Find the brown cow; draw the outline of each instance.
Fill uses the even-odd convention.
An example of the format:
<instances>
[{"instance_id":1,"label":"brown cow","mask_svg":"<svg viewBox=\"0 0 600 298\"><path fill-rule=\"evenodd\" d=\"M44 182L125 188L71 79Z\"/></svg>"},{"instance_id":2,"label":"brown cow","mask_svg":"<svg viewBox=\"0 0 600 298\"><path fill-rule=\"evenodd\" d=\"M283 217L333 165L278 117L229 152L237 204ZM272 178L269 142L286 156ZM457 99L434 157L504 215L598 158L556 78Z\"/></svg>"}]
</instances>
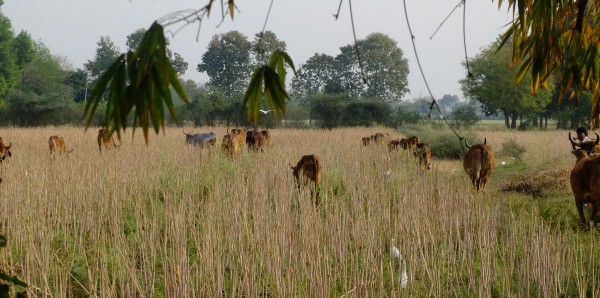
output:
<instances>
[{"instance_id":1,"label":"brown cow","mask_svg":"<svg viewBox=\"0 0 600 298\"><path fill-rule=\"evenodd\" d=\"M268 128L259 132L264 136L264 139L265 147L270 145L271 135L269 130Z\"/></svg>"},{"instance_id":2,"label":"brown cow","mask_svg":"<svg viewBox=\"0 0 600 298\"><path fill-rule=\"evenodd\" d=\"M295 167L289 164L293 171L293 175L295 178L298 189L300 191L301 181L302 180L305 186L310 182L308 181L314 182L314 188L316 191L315 200L315 204L317 207L320 203L320 191L319 186L320 182L321 170L322 165L318 156L312 154L310 155L305 155L300 159ZM313 196L313 190L311 187L311 199Z\"/></svg>"},{"instance_id":3,"label":"brown cow","mask_svg":"<svg viewBox=\"0 0 600 298\"><path fill-rule=\"evenodd\" d=\"M570 182L579 216L579 223L585 226L585 217L583 211L583 204L592 204L592 211L590 221L591 226L595 227L596 222L595 218L599 215L600 209L600 158L594 157L590 157L584 149L577 149L571 152L576 156L577 160L575 165L570 174Z\"/></svg>"},{"instance_id":4,"label":"brown cow","mask_svg":"<svg viewBox=\"0 0 600 298\"><path fill-rule=\"evenodd\" d=\"M389 134L379 133L375 133L375 134L370 136L370 140L376 144L384 144L386 139L390 138L389 137Z\"/></svg>"},{"instance_id":5,"label":"brown cow","mask_svg":"<svg viewBox=\"0 0 600 298\"><path fill-rule=\"evenodd\" d=\"M263 149L265 145L265 138L263 134L257 130L255 128L255 130L247 132L246 142L249 150L253 149L256 151L260 150L261 152L265 151Z\"/></svg>"},{"instance_id":6,"label":"brown cow","mask_svg":"<svg viewBox=\"0 0 600 298\"><path fill-rule=\"evenodd\" d=\"M50 153L59 153L59 154L72 152L74 149L73 147L71 150L67 151L66 145L64 140L63 137L58 136L54 135L55 136L50 136L48 141Z\"/></svg>"},{"instance_id":7,"label":"brown cow","mask_svg":"<svg viewBox=\"0 0 600 298\"><path fill-rule=\"evenodd\" d=\"M389 152L391 152L395 150L398 151L399 147L403 147L402 146L401 140L397 139L393 139L395 140L391 140L388 142L388 146Z\"/></svg>"},{"instance_id":8,"label":"brown cow","mask_svg":"<svg viewBox=\"0 0 600 298\"><path fill-rule=\"evenodd\" d=\"M106 138L107 136L107 131L104 127L98 131L97 141L100 152L102 151L102 147L106 148L105 149L105 150L109 150L113 148L118 149L120 145L117 145L114 140L114 136L112 136L108 139Z\"/></svg>"},{"instance_id":9,"label":"brown cow","mask_svg":"<svg viewBox=\"0 0 600 298\"><path fill-rule=\"evenodd\" d=\"M417 144L419 144L419 138L416 136L412 136L408 138L407 138L404 143L403 146L404 149L408 149L412 151L416 148Z\"/></svg>"},{"instance_id":10,"label":"brown cow","mask_svg":"<svg viewBox=\"0 0 600 298\"><path fill-rule=\"evenodd\" d=\"M240 148L240 150L246 146L247 145L246 141L246 137L247 129L245 128L235 128L231 130L231 133L234 138L238 143ZM228 133L229 135L229 130Z\"/></svg>"},{"instance_id":11,"label":"brown cow","mask_svg":"<svg viewBox=\"0 0 600 298\"><path fill-rule=\"evenodd\" d=\"M233 159L234 158L238 157L240 153L240 144L238 138L235 134L226 134L228 135L224 135L222 140L221 147L222 151L229 157Z\"/></svg>"},{"instance_id":12,"label":"brown cow","mask_svg":"<svg viewBox=\"0 0 600 298\"><path fill-rule=\"evenodd\" d=\"M368 146L370 144L371 140L371 138L369 137L362 137L361 142L362 140L362 144L365 146Z\"/></svg>"},{"instance_id":13,"label":"brown cow","mask_svg":"<svg viewBox=\"0 0 600 298\"><path fill-rule=\"evenodd\" d=\"M464 157L463 164L464 169L471 179L474 187L478 190L484 190L487 181L495 165L494 155L491 147L486 144L486 139L484 139L484 143L470 146L466 140L465 141L468 150Z\"/></svg>"},{"instance_id":14,"label":"brown cow","mask_svg":"<svg viewBox=\"0 0 600 298\"><path fill-rule=\"evenodd\" d=\"M9 143L9 145L7 147L4 143L1 137L0 138L0 165L6 158L7 157L11 157L12 155L10 151L10 149L12 145L12 143Z\"/></svg>"},{"instance_id":15,"label":"brown cow","mask_svg":"<svg viewBox=\"0 0 600 298\"><path fill-rule=\"evenodd\" d=\"M429 144L425 143L418 143L414 151L414 155L419 159L419 164L425 169L430 169L431 167L431 152Z\"/></svg>"}]
</instances>

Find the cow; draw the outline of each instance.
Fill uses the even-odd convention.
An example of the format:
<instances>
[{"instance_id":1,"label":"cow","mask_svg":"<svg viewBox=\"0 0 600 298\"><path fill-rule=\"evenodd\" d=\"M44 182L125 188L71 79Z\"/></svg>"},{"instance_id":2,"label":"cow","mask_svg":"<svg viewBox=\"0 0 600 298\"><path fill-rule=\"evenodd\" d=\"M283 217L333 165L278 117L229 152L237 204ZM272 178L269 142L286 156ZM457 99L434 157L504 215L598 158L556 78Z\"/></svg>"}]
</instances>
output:
<instances>
[{"instance_id":1,"label":"cow","mask_svg":"<svg viewBox=\"0 0 600 298\"><path fill-rule=\"evenodd\" d=\"M224 135L222 141L221 146L222 152L232 159L238 156L239 156L240 150L240 144L235 134L231 134Z\"/></svg>"},{"instance_id":2,"label":"cow","mask_svg":"<svg viewBox=\"0 0 600 298\"><path fill-rule=\"evenodd\" d=\"M270 145L271 135L269 130L268 128L259 132L264 136L264 146L266 147Z\"/></svg>"},{"instance_id":3,"label":"cow","mask_svg":"<svg viewBox=\"0 0 600 298\"><path fill-rule=\"evenodd\" d=\"M385 141L388 137L389 139L389 134L378 133L374 133L376 134L370 136L370 140L376 144L384 144Z\"/></svg>"},{"instance_id":4,"label":"cow","mask_svg":"<svg viewBox=\"0 0 600 298\"><path fill-rule=\"evenodd\" d=\"M256 151L260 150L261 152L265 151L263 149L265 145L265 137L259 131L255 129L255 130L247 132L246 142L249 150L253 150L252 149Z\"/></svg>"},{"instance_id":5,"label":"cow","mask_svg":"<svg viewBox=\"0 0 600 298\"><path fill-rule=\"evenodd\" d=\"M412 136L408 138L407 138L403 144L403 148L406 149L413 151L420 142L418 137L416 136Z\"/></svg>"},{"instance_id":6,"label":"cow","mask_svg":"<svg viewBox=\"0 0 600 298\"><path fill-rule=\"evenodd\" d=\"M401 147L401 140L397 139L393 139L395 140L391 140L388 142L388 146L389 152L396 151L398 151L398 148Z\"/></svg>"},{"instance_id":7,"label":"cow","mask_svg":"<svg viewBox=\"0 0 600 298\"><path fill-rule=\"evenodd\" d=\"M1 137L0 138L0 165L6 158L7 157L11 157L12 155L10 149L12 147L12 143L9 143L9 145L7 147L4 143Z\"/></svg>"},{"instance_id":8,"label":"cow","mask_svg":"<svg viewBox=\"0 0 600 298\"><path fill-rule=\"evenodd\" d=\"M595 228L596 218L599 214L600 210L600 158L594 157L590 157L587 153L585 149L576 149L571 152L577 157L576 163L570 174L570 183L574 195L576 206L579 216L579 223L585 226L585 217L583 211L583 204L592 204L592 211L590 221L591 226Z\"/></svg>"},{"instance_id":9,"label":"cow","mask_svg":"<svg viewBox=\"0 0 600 298\"><path fill-rule=\"evenodd\" d=\"M465 145L467 146L468 150L464 157L463 164L464 169L471 179L473 185L477 191L484 190L486 184L495 166L494 154L492 148L486 144L486 140L485 138L483 144L478 144L470 146L465 139Z\"/></svg>"},{"instance_id":10,"label":"cow","mask_svg":"<svg viewBox=\"0 0 600 298\"><path fill-rule=\"evenodd\" d=\"M231 134L233 138L238 144L240 148L240 150L245 147L246 147L246 131L248 131L244 128L238 129L240 128L233 128L230 133L228 128L228 134Z\"/></svg>"},{"instance_id":11,"label":"cow","mask_svg":"<svg viewBox=\"0 0 600 298\"><path fill-rule=\"evenodd\" d=\"M370 144L371 140L371 138L369 137L362 137L361 142L362 140L362 144L365 146L368 146Z\"/></svg>"},{"instance_id":12,"label":"cow","mask_svg":"<svg viewBox=\"0 0 600 298\"><path fill-rule=\"evenodd\" d=\"M54 135L50 136L48 142L50 153L56 153L60 154L64 153L68 153L73 152L74 148L68 151L63 137L58 136Z\"/></svg>"},{"instance_id":13,"label":"cow","mask_svg":"<svg viewBox=\"0 0 600 298\"><path fill-rule=\"evenodd\" d=\"M431 167L431 152L429 144L425 143L418 143L414 151L414 155L418 158L420 166L421 166L425 169L430 169Z\"/></svg>"},{"instance_id":14,"label":"cow","mask_svg":"<svg viewBox=\"0 0 600 298\"><path fill-rule=\"evenodd\" d=\"M186 137L186 142L194 147L198 146L202 148L207 145L213 146L217 143L216 142L217 137L215 133L211 132L207 133L189 133L189 134L184 131L183 132Z\"/></svg>"},{"instance_id":15,"label":"cow","mask_svg":"<svg viewBox=\"0 0 600 298\"><path fill-rule=\"evenodd\" d=\"M117 145L114 139L114 135L109 138L105 138L107 137L107 129L103 128L98 131L97 141L100 153L101 151L102 153L102 147L104 147L106 151L114 148L117 149L121 146L119 145L121 144Z\"/></svg>"},{"instance_id":16,"label":"cow","mask_svg":"<svg viewBox=\"0 0 600 298\"><path fill-rule=\"evenodd\" d=\"M300 190L301 182L306 186L310 182L314 183L314 189L316 194L315 196L312 187L311 190L311 199L314 194L315 201L315 205L319 207L320 201L320 190L319 186L320 182L321 172L322 165L319 157L313 154L305 155L300 159L295 167L290 164L291 170L292 168L292 173L295 179L298 190Z\"/></svg>"}]
</instances>

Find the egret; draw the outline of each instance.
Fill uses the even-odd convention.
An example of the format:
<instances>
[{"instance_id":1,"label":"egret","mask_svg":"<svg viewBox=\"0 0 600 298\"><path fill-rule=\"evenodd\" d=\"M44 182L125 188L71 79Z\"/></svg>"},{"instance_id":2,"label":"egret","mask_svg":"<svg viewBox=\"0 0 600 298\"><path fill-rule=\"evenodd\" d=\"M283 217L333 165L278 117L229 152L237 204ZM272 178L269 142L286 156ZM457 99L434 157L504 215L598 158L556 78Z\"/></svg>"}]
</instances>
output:
<instances>
[{"instance_id":1,"label":"egret","mask_svg":"<svg viewBox=\"0 0 600 298\"><path fill-rule=\"evenodd\" d=\"M265 115L269 114L272 110L263 110L261 109L258 111Z\"/></svg>"},{"instance_id":2,"label":"egret","mask_svg":"<svg viewBox=\"0 0 600 298\"><path fill-rule=\"evenodd\" d=\"M401 259L402 257L400 253L399 249L392 245L390 248L390 254L396 259ZM394 239L392 239L392 244L394 241Z\"/></svg>"},{"instance_id":3,"label":"egret","mask_svg":"<svg viewBox=\"0 0 600 298\"><path fill-rule=\"evenodd\" d=\"M385 175L384 176L387 178L391 175L391 170L389 170L383 174Z\"/></svg>"},{"instance_id":4,"label":"egret","mask_svg":"<svg viewBox=\"0 0 600 298\"><path fill-rule=\"evenodd\" d=\"M507 163L504 161L502 161L501 164L504 165Z\"/></svg>"},{"instance_id":5,"label":"egret","mask_svg":"<svg viewBox=\"0 0 600 298\"><path fill-rule=\"evenodd\" d=\"M408 276L406 270L406 263L404 259L401 260L402 264L402 271L399 279L399 283L401 288L406 288L408 281Z\"/></svg>"}]
</instances>

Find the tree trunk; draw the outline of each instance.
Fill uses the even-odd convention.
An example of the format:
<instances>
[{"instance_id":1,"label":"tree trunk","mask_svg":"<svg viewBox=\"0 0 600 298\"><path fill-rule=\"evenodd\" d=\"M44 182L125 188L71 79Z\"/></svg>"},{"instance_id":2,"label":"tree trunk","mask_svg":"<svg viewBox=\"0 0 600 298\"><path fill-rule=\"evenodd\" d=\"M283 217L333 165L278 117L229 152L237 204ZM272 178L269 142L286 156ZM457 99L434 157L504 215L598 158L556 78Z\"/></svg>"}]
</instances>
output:
<instances>
[{"instance_id":1,"label":"tree trunk","mask_svg":"<svg viewBox=\"0 0 600 298\"><path fill-rule=\"evenodd\" d=\"M505 128L510 129L509 120L509 116L507 112L506 111L502 112L504 113L505 123Z\"/></svg>"},{"instance_id":2,"label":"tree trunk","mask_svg":"<svg viewBox=\"0 0 600 298\"><path fill-rule=\"evenodd\" d=\"M517 120L519 116L516 113L511 115L511 127L509 128L514 129L516 129L517 125L516 127Z\"/></svg>"}]
</instances>

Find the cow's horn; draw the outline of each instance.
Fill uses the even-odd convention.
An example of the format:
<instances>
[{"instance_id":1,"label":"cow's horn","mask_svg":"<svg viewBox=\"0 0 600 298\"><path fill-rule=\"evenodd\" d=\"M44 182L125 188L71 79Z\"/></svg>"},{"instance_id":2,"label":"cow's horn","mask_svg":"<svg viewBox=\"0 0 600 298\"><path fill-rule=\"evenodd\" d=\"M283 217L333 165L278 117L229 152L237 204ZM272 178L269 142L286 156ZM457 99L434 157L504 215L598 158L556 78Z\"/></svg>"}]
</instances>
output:
<instances>
[{"instance_id":1,"label":"cow's horn","mask_svg":"<svg viewBox=\"0 0 600 298\"><path fill-rule=\"evenodd\" d=\"M594 146L598 145L598 144L600 141L600 136L596 131L595 133L597 137L595 143L594 141Z\"/></svg>"},{"instance_id":2,"label":"cow's horn","mask_svg":"<svg viewBox=\"0 0 600 298\"><path fill-rule=\"evenodd\" d=\"M470 149L471 147L468 143L466 139L465 140L465 145L468 146L466 147Z\"/></svg>"},{"instance_id":3,"label":"cow's horn","mask_svg":"<svg viewBox=\"0 0 600 298\"><path fill-rule=\"evenodd\" d=\"M185 129L183 129L183 133L186 135L191 135L187 133L186 134Z\"/></svg>"},{"instance_id":4,"label":"cow's horn","mask_svg":"<svg viewBox=\"0 0 600 298\"><path fill-rule=\"evenodd\" d=\"M12 143L8 143L11 145L6 146L6 149L10 149L12 145Z\"/></svg>"},{"instance_id":5,"label":"cow's horn","mask_svg":"<svg viewBox=\"0 0 600 298\"><path fill-rule=\"evenodd\" d=\"M484 143L483 144L485 145L487 141L486 137L485 139L484 137Z\"/></svg>"}]
</instances>

